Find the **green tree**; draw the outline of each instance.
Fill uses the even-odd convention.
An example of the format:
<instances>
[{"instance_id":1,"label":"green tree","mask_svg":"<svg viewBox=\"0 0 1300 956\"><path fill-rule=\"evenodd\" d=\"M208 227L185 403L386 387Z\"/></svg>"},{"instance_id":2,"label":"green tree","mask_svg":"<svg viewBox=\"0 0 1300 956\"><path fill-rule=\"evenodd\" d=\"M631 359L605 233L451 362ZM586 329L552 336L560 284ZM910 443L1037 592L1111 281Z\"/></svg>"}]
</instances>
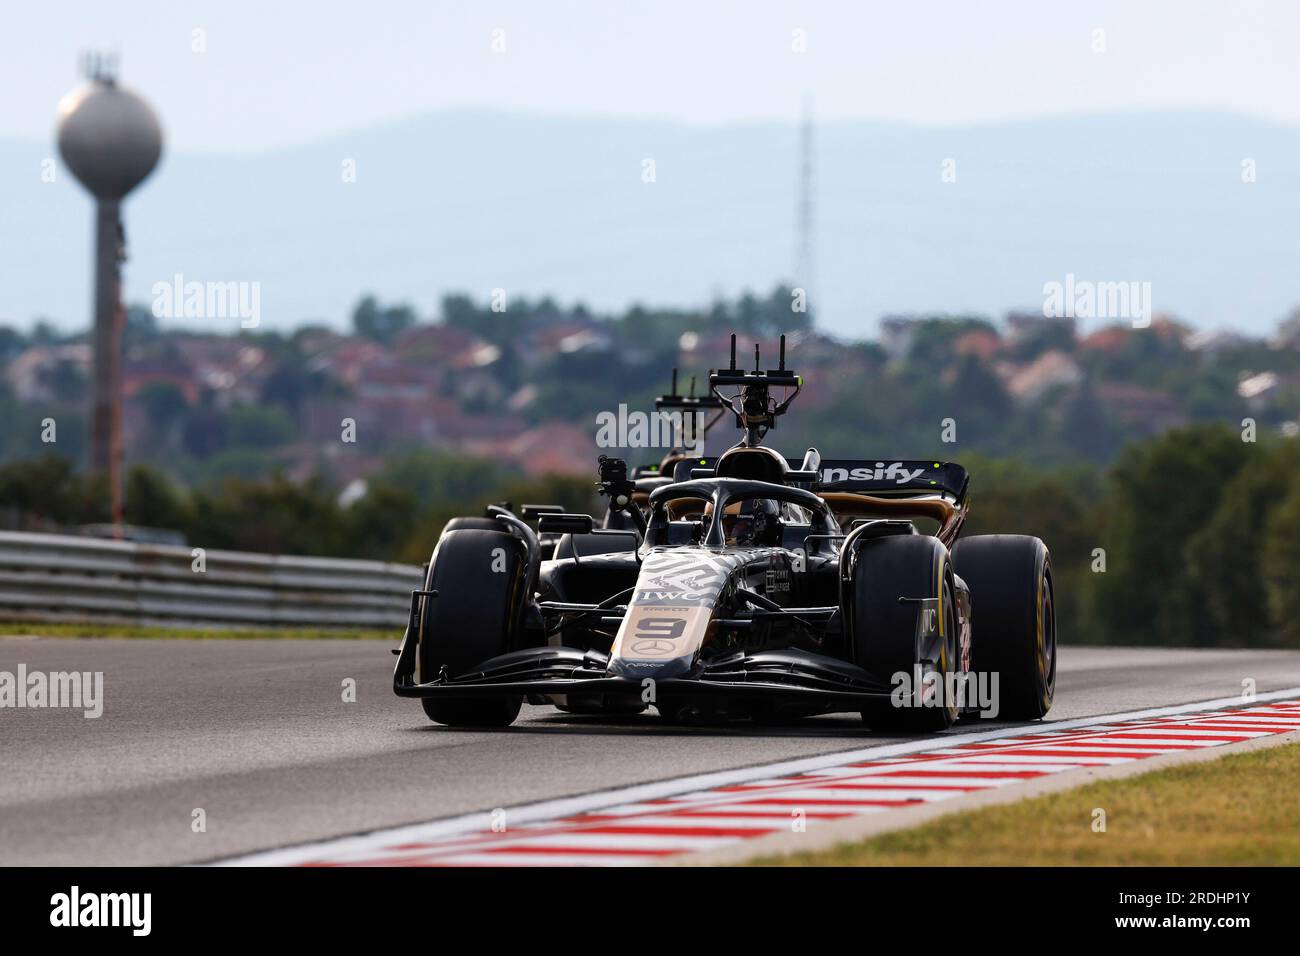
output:
<instances>
[{"instance_id":1,"label":"green tree","mask_svg":"<svg viewBox=\"0 0 1300 956\"><path fill-rule=\"evenodd\" d=\"M1204 607L1215 628L1206 635L1212 643L1232 646L1269 644L1274 641L1276 629L1270 616L1263 553L1264 534L1273 520L1279 501L1284 498L1300 473L1300 455L1292 442L1261 448L1225 486L1219 507L1210 515L1205 525L1189 539L1186 550L1188 582L1202 597Z\"/></svg>"},{"instance_id":2,"label":"green tree","mask_svg":"<svg viewBox=\"0 0 1300 956\"><path fill-rule=\"evenodd\" d=\"M465 330L505 350L512 350L516 337L530 326L532 308L526 300L513 301L509 303L509 311L496 313L489 308L480 308L469 296L462 294L451 294L443 297L441 304L442 321L448 326Z\"/></svg>"},{"instance_id":3,"label":"green tree","mask_svg":"<svg viewBox=\"0 0 1300 956\"><path fill-rule=\"evenodd\" d=\"M305 554L344 557L353 553L334 490L322 480L315 479L299 484L278 473L264 482L231 477L215 487L194 493L195 520L188 540L199 546L245 550L275 554Z\"/></svg>"},{"instance_id":4,"label":"green tree","mask_svg":"<svg viewBox=\"0 0 1300 956\"><path fill-rule=\"evenodd\" d=\"M1090 603L1091 554L1098 541L1101 489L1097 472L1086 467L1075 470L1041 470L1019 462L974 456L965 462L971 473L970 512L962 535L1004 533L1033 535L1044 540L1050 551L1053 564L1058 634L1067 643L1096 643L1098 636Z\"/></svg>"},{"instance_id":5,"label":"green tree","mask_svg":"<svg viewBox=\"0 0 1300 956\"><path fill-rule=\"evenodd\" d=\"M1288 496L1280 502L1270 515L1268 525L1262 536L1262 575L1269 609L1278 642L1292 648L1300 648L1300 536L1295 532L1300 526L1300 481L1293 482Z\"/></svg>"},{"instance_id":6,"label":"green tree","mask_svg":"<svg viewBox=\"0 0 1300 956\"><path fill-rule=\"evenodd\" d=\"M70 458L49 454L13 462L0 467L0 502L12 512L21 526L71 525L100 522L108 519L108 495L105 480L77 473Z\"/></svg>"},{"instance_id":7,"label":"green tree","mask_svg":"<svg viewBox=\"0 0 1300 956\"><path fill-rule=\"evenodd\" d=\"M153 528L176 530L187 532L193 524L193 514L187 494L159 471L144 465L135 465L130 468L125 484L124 495L125 520L130 524Z\"/></svg>"},{"instance_id":8,"label":"green tree","mask_svg":"<svg viewBox=\"0 0 1300 956\"><path fill-rule=\"evenodd\" d=\"M1107 502L1108 530L1099 536L1098 545L1106 551L1107 571L1096 576L1097 609L1109 643L1204 645L1214 641L1214 621L1203 612L1204 599L1187 574L1188 543L1219 507L1227 484L1259 449L1256 445L1243 443L1237 431L1223 426L1197 425L1171 431L1150 443L1125 449L1112 473L1112 490Z\"/></svg>"},{"instance_id":9,"label":"green tree","mask_svg":"<svg viewBox=\"0 0 1300 956\"><path fill-rule=\"evenodd\" d=\"M355 543L354 557L393 561L404 543L411 535L417 512L414 496L408 490L380 482L371 482L365 495L344 510L343 517L349 540Z\"/></svg>"},{"instance_id":10,"label":"green tree","mask_svg":"<svg viewBox=\"0 0 1300 956\"><path fill-rule=\"evenodd\" d=\"M276 406L236 405L227 412L227 434L231 446L235 448L248 448L267 449L280 447L293 441L297 430L292 418L281 408Z\"/></svg>"},{"instance_id":11,"label":"green tree","mask_svg":"<svg viewBox=\"0 0 1300 956\"><path fill-rule=\"evenodd\" d=\"M380 483L409 492L418 508L427 508L440 505L473 510L481 507L481 499L486 489L498 484L501 478L500 470L494 462L486 459L471 458L448 451L421 448L405 451L390 458L375 479Z\"/></svg>"},{"instance_id":12,"label":"green tree","mask_svg":"<svg viewBox=\"0 0 1300 956\"><path fill-rule=\"evenodd\" d=\"M169 382L156 381L143 385L132 399L143 408L150 427L158 431L166 432L183 419L188 407L184 394L179 387Z\"/></svg>"},{"instance_id":13,"label":"green tree","mask_svg":"<svg viewBox=\"0 0 1300 956\"><path fill-rule=\"evenodd\" d=\"M603 513L595 487L595 463L593 458L591 477L551 474L535 477L510 479L497 488L492 499L508 501L517 507L527 504L558 504L565 507L566 511L578 513Z\"/></svg>"},{"instance_id":14,"label":"green tree","mask_svg":"<svg viewBox=\"0 0 1300 956\"><path fill-rule=\"evenodd\" d=\"M417 318L413 308L407 304L381 305L373 295L366 295L355 306L352 315L353 329L360 335L384 343L390 342L398 333L415 325Z\"/></svg>"}]
</instances>

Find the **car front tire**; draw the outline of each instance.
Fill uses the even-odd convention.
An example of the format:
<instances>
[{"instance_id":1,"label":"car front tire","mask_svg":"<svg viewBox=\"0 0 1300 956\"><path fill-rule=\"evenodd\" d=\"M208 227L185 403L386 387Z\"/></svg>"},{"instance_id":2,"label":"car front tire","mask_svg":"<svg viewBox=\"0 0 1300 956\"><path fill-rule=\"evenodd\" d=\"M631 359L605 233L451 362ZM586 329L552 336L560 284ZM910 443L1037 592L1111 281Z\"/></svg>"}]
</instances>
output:
<instances>
[{"instance_id":1,"label":"car front tire","mask_svg":"<svg viewBox=\"0 0 1300 956\"><path fill-rule=\"evenodd\" d=\"M438 596L424 599L417 656L420 683L436 680L444 668L452 678L473 672L482 662L511 650L512 631L523 569L520 541L506 531L471 528L449 530L442 535L430 561L426 589L436 590ZM427 697L421 699L426 715L435 722L451 726L502 727L514 722L522 706L522 697L455 699Z\"/></svg>"},{"instance_id":2,"label":"car front tire","mask_svg":"<svg viewBox=\"0 0 1300 956\"><path fill-rule=\"evenodd\" d=\"M896 696L862 712L863 721L873 729L907 733L929 733L945 730L957 720L958 708L953 689L953 676L959 666L955 587L947 550L940 541L924 534L877 537L859 544L853 575L852 640L856 663L876 676L897 685L901 674L911 683L911 693ZM939 613L936 634L918 656L917 641L921 600L935 599ZM937 682L938 697L926 701L919 677Z\"/></svg>"}]
</instances>

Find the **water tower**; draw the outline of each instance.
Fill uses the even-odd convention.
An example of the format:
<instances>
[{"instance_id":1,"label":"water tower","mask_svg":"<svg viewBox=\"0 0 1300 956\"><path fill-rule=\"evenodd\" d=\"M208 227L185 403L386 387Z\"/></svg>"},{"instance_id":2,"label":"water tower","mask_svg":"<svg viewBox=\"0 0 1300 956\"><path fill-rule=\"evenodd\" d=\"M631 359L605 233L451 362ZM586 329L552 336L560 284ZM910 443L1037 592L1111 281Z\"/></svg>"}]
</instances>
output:
<instances>
[{"instance_id":1,"label":"water tower","mask_svg":"<svg viewBox=\"0 0 1300 956\"><path fill-rule=\"evenodd\" d=\"M115 62L100 55L88 55L84 62L87 83L69 93L59 104L58 145L65 164L95 199L95 282L93 308L93 357L92 470L109 478L113 523L120 528L122 517L122 359L125 316L120 287L120 267L127 254L120 206L125 196L150 174L161 153L162 131L155 113L141 97L117 84Z\"/></svg>"}]
</instances>

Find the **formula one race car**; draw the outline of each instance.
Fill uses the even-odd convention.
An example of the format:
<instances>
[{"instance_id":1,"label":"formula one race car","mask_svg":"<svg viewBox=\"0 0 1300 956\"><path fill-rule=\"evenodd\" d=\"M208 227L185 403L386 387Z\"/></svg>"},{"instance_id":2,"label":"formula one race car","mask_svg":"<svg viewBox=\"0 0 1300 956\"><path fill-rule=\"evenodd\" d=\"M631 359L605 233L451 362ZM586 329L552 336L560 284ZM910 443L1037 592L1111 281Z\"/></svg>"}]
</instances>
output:
<instances>
[{"instance_id":1,"label":"formula one race car","mask_svg":"<svg viewBox=\"0 0 1300 956\"><path fill-rule=\"evenodd\" d=\"M424 589L414 591L393 681L397 695L420 698L430 719L453 726L506 726L515 720L525 699L576 713L636 713L652 707L668 721L780 720L836 712L856 712L872 728L920 732L944 729L977 706L1006 720L1042 718L1052 704L1056 667L1053 581L1048 549L1038 538L1014 534L958 538L968 511L968 474L955 462L822 458L815 448L794 463L761 443L803 387L803 379L785 367L785 337L781 338L779 368L762 370L757 345L754 370L737 368L733 335L730 367L709 373L710 392L745 433L741 441L718 457L676 457L671 474L630 479L625 462L600 456L598 488L610 506L601 528L590 515L535 511L537 530L505 507L489 506L486 516L452 519L431 555ZM541 536L556 540L544 559Z\"/></svg>"}]
</instances>

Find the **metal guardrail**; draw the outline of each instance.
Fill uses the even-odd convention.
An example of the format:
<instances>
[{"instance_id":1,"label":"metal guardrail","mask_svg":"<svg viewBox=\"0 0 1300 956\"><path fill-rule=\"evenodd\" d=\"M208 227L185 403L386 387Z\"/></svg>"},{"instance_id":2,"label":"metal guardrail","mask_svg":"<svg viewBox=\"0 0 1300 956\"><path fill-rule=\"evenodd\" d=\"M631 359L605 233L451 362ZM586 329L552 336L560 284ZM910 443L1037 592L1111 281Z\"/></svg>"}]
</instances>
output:
<instances>
[{"instance_id":1,"label":"metal guardrail","mask_svg":"<svg viewBox=\"0 0 1300 956\"><path fill-rule=\"evenodd\" d=\"M0 532L0 618L50 621L94 620L102 622L223 627L402 628L406 623L411 591L423 585L420 567L386 562L288 556L205 549L203 556L205 570L195 570L195 557L190 548L42 533Z\"/></svg>"}]
</instances>

